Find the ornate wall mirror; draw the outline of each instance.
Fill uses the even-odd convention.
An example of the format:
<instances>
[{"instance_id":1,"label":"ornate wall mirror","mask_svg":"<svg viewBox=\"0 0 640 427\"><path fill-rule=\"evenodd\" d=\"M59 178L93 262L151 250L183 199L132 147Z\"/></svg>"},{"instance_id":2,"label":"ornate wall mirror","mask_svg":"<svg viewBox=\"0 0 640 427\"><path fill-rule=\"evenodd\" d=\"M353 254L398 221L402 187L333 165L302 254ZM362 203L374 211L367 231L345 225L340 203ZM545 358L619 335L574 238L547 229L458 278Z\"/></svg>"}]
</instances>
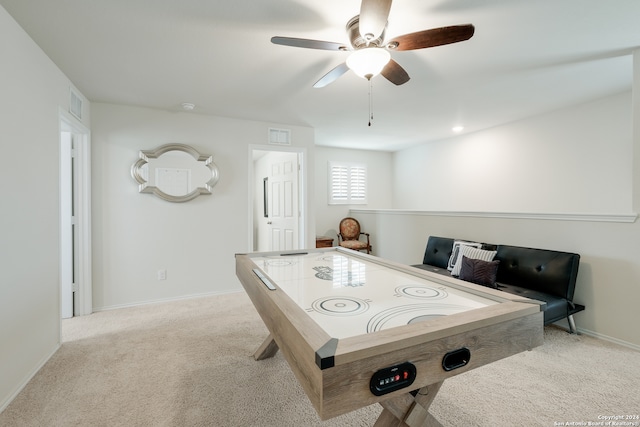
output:
<instances>
[{"instance_id":1,"label":"ornate wall mirror","mask_svg":"<svg viewBox=\"0 0 640 427\"><path fill-rule=\"evenodd\" d=\"M132 166L131 171L132 177L139 183L139 192L153 194L162 199L171 202L186 202L200 195L209 195L219 178L219 172L217 167L213 162L213 156L200 153L192 147L184 144L173 143L160 146L153 150L140 150L139 159Z\"/></svg>"}]
</instances>

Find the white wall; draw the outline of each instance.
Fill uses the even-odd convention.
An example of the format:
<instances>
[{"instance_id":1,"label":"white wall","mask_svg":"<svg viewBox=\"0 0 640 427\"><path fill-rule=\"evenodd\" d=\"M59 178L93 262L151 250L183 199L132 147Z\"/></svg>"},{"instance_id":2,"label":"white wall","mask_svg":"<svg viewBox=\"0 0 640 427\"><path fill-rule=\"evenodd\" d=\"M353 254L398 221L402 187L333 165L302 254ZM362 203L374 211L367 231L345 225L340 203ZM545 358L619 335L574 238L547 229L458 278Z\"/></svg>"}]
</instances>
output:
<instances>
[{"instance_id":1,"label":"white wall","mask_svg":"<svg viewBox=\"0 0 640 427\"><path fill-rule=\"evenodd\" d=\"M334 238L334 246L337 245L337 236L339 223L342 218L349 216L350 208L384 209L392 206L392 182L393 178L392 167L393 154L389 152L344 149L318 146L315 151L315 165L316 175L315 192L316 226L317 234ZM328 205L328 161L339 161L361 163L367 165L368 191L367 195L368 201L367 205ZM372 246L375 254L378 237L372 233L371 238ZM363 228L363 232L370 232Z\"/></svg>"},{"instance_id":2,"label":"white wall","mask_svg":"<svg viewBox=\"0 0 640 427\"><path fill-rule=\"evenodd\" d=\"M412 148L397 153L394 159L396 210L385 212L354 211L368 229L372 229L385 244L378 247L378 255L408 264L420 264L428 235L435 235L580 253L581 260L574 300L588 308L575 316L578 330L640 348L640 311L636 308L640 297L640 222L609 222L597 213L611 213L632 218L632 169L639 166L632 163L634 147L631 142L630 93L616 96L467 136ZM574 220L570 214L563 219L534 219L524 215L501 218L482 215L487 212L584 213L582 220ZM455 170L455 179L449 179L443 163ZM479 213L461 217L456 211ZM401 211L404 209L431 211L426 213ZM509 156L498 155L498 149L504 149ZM469 161L475 154L479 165ZM485 152L492 152L493 156L483 157Z\"/></svg>"},{"instance_id":3,"label":"white wall","mask_svg":"<svg viewBox=\"0 0 640 427\"><path fill-rule=\"evenodd\" d=\"M2 193L0 231L0 374L0 412L27 381L57 349L60 343L59 220L59 124L60 110L68 111L71 83L7 13L4 8L0 7L0 94L0 120L2 156L0 156L0 195ZM87 108L84 118L87 126L89 117Z\"/></svg>"},{"instance_id":4,"label":"white wall","mask_svg":"<svg viewBox=\"0 0 640 427\"><path fill-rule=\"evenodd\" d=\"M624 93L577 107L550 113L477 133L427 144L398 152L395 157L395 172L394 207L425 210L501 212L626 213L631 211L632 162L630 156L632 144L631 109L631 93Z\"/></svg>"},{"instance_id":5,"label":"white wall","mask_svg":"<svg viewBox=\"0 0 640 427\"><path fill-rule=\"evenodd\" d=\"M250 144L266 144L269 127L273 124L186 113L94 103L92 107L93 271L93 303L96 310L204 294L223 293L242 289L235 275L235 253L249 251L249 186ZM212 154L221 176L211 195L201 196L186 203L169 203L149 194L139 194L136 183L130 175L130 167L138 159L138 151L173 142L185 143L206 154ZM309 156L313 155L313 129L279 125L274 127L292 129L292 145L306 148ZM166 268L166 280L158 281L156 272ZM313 170L308 185L313 186ZM308 232L312 235L316 232L311 228Z\"/></svg>"}]
</instances>

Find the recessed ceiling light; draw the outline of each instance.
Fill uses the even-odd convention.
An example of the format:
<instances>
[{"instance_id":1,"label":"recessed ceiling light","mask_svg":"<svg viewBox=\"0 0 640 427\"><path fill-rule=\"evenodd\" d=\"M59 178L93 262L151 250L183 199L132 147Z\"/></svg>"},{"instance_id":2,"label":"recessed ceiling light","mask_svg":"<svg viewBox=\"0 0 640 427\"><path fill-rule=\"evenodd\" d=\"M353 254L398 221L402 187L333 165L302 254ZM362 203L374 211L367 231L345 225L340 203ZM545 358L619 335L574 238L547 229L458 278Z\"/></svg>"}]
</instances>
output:
<instances>
[{"instance_id":1,"label":"recessed ceiling light","mask_svg":"<svg viewBox=\"0 0 640 427\"><path fill-rule=\"evenodd\" d=\"M185 102L180 105L182 106L183 110L187 111L191 111L195 108L195 104L191 103L190 103Z\"/></svg>"},{"instance_id":2,"label":"recessed ceiling light","mask_svg":"<svg viewBox=\"0 0 640 427\"><path fill-rule=\"evenodd\" d=\"M464 126L458 125L459 126L454 126L452 129L453 132L458 133L462 132L464 130Z\"/></svg>"}]
</instances>

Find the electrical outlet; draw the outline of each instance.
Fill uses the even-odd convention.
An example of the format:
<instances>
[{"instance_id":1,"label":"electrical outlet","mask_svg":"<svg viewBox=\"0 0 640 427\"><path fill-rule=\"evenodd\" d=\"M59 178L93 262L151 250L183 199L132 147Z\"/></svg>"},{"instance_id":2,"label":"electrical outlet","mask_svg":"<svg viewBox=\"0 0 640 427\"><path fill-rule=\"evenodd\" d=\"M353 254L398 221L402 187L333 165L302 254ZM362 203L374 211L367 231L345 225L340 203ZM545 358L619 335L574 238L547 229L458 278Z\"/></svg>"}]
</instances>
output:
<instances>
[{"instance_id":1,"label":"electrical outlet","mask_svg":"<svg viewBox=\"0 0 640 427\"><path fill-rule=\"evenodd\" d=\"M166 280L166 271L165 269L161 269L157 271L157 279L160 280Z\"/></svg>"}]
</instances>

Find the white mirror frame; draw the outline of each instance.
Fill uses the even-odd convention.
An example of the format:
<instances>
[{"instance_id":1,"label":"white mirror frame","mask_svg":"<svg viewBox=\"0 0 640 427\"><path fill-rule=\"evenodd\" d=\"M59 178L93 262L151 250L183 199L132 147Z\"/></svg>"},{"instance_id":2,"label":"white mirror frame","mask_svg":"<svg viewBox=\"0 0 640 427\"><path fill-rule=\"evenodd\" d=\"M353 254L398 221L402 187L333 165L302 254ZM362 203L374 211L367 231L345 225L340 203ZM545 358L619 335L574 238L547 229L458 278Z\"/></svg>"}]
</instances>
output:
<instances>
[{"instance_id":1,"label":"white mirror frame","mask_svg":"<svg viewBox=\"0 0 640 427\"><path fill-rule=\"evenodd\" d=\"M139 184L138 188L140 193L151 193L166 201L173 202L185 202L193 199L201 195L210 195L219 178L219 172L217 167L213 161L213 156L200 153L192 147L185 144L173 143L160 146L153 150L141 150L139 153L139 159L131 166L131 175ZM170 151L182 151L192 156L197 161L203 161L205 165L211 172L212 178L204 184L204 187L198 187L189 193L185 195L176 196L167 194L155 186L149 185L142 173L142 167L149 162L149 159L155 159Z\"/></svg>"}]
</instances>

